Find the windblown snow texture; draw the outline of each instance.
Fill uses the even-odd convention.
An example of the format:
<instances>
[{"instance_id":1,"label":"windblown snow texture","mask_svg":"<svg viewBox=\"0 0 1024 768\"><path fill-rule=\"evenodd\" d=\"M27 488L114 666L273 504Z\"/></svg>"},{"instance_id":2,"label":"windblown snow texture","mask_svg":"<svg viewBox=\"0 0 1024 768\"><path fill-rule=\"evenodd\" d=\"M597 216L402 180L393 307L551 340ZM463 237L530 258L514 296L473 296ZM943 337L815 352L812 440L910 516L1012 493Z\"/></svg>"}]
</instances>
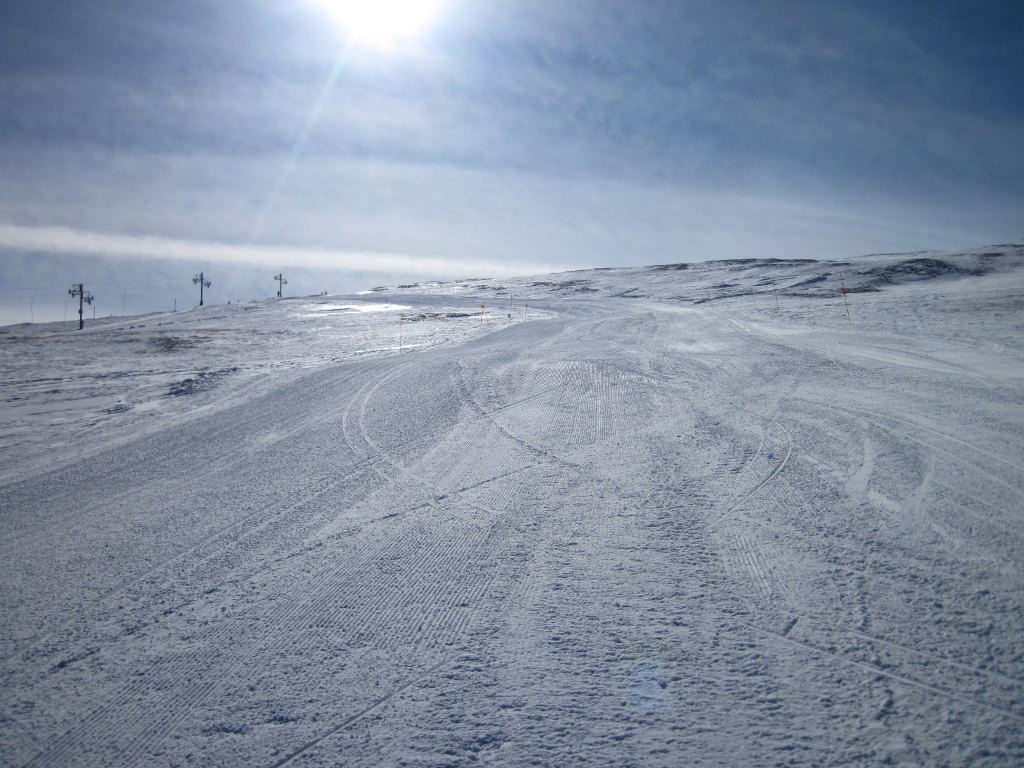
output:
<instances>
[{"instance_id":1,"label":"windblown snow texture","mask_svg":"<svg viewBox=\"0 0 1024 768\"><path fill-rule=\"evenodd\" d=\"M80 333L63 324L0 328L2 416L0 486L0 764L14 766L876 765L1020 765L1024 760L1024 264L1020 243L973 253L869 256L846 263L750 260L378 289L364 296L293 299L93 323Z\"/></svg>"}]
</instances>

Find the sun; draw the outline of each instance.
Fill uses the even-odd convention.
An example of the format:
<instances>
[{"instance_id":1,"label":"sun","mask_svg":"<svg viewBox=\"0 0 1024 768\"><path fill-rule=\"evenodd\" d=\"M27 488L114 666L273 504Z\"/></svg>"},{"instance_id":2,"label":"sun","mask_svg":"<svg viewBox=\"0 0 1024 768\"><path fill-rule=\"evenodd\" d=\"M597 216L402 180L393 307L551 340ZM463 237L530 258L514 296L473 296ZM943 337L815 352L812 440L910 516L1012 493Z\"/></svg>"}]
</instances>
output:
<instances>
[{"instance_id":1,"label":"sun","mask_svg":"<svg viewBox=\"0 0 1024 768\"><path fill-rule=\"evenodd\" d=\"M391 50L401 39L412 39L418 36L438 12L442 0L312 0L315 4L324 9L344 30L351 41L361 45L382 50Z\"/></svg>"}]
</instances>

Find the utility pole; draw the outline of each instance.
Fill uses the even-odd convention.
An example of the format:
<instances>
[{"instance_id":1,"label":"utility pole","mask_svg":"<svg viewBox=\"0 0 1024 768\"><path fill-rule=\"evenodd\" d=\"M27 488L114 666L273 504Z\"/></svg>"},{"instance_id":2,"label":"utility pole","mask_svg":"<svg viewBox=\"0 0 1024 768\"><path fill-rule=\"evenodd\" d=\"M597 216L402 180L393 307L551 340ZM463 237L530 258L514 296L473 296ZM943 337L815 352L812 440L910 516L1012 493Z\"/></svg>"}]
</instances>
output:
<instances>
[{"instance_id":1,"label":"utility pole","mask_svg":"<svg viewBox=\"0 0 1024 768\"><path fill-rule=\"evenodd\" d=\"M212 286L209 279L205 278L204 273L201 272L193 277L193 284L199 283L200 287L200 299L199 306L203 306L203 288Z\"/></svg>"},{"instance_id":2,"label":"utility pole","mask_svg":"<svg viewBox=\"0 0 1024 768\"><path fill-rule=\"evenodd\" d=\"M283 278L283 273L280 273L273 276L273 278L279 282L279 286L277 294L277 298L282 298L282 285L287 284L287 280Z\"/></svg>"},{"instance_id":3,"label":"utility pole","mask_svg":"<svg viewBox=\"0 0 1024 768\"><path fill-rule=\"evenodd\" d=\"M84 319L83 314L84 308L84 304L87 303L91 305L94 299L93 295L89 292L85 291L82 284L75 284L72 289L69 289L68 294L72 296L79 296L79 330L83 329L84 325Z\"/></svg>"}]
</instances>

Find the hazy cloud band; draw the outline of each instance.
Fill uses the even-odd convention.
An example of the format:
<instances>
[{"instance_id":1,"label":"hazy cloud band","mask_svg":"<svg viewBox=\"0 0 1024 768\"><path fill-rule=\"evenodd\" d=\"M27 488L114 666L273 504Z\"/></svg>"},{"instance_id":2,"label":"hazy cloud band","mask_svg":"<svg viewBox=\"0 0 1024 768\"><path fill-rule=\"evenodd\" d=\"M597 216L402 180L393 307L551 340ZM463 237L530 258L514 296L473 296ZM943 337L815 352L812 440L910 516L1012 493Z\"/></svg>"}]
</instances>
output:
<instances>
[{"instance_id":1,"label":"hazy cloud band","mask_svg":"<svg viewBox=\"0 0 1024 768\"><path fill-rule=\"evenodd\" d=\"M276 245L241 244L93 232L58 226L28 226L0 223L0 247L28 251L147 259L206 260L217 263L254 264L274 267L287 266L395 274L416 274L443 277L455 275L480 276L511 276L551 271L549 266L481 260L471 260L401 254L344 251Z\"/></svg>"}]
</instances>

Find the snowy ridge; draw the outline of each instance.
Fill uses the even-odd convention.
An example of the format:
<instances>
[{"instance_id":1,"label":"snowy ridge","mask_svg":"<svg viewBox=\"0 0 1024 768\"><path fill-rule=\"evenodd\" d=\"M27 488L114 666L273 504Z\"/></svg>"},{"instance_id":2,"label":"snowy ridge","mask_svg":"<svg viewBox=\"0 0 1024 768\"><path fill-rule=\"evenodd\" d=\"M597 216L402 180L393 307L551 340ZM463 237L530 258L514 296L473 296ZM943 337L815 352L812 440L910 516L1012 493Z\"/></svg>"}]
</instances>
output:
<instances>
[{"instance_id":1,"label":"snowy ridge","mask_svg":"<svg viewBox=\"0 0 1024 768\"><path fill-rule=\"evenodd\" d=\"M869 256L847 262L736 261L380 289L359 297L311 297L97 322L79 333L62 324L0 328L4 369L0 536L0 763L14 766L343 765L1012 765L1024 762L1024 320L1024 244L960 253Z\"/></svg>"},{"instance_id":2,"label":"snowy ridge","mask_svg":"<svg viewBox=\"0 0 1024 768\"><path fill-rule=\"evenodd\" d=\"M428 293L432 294L488 296L498 299L519 298L519 306L529 299L607 297L634 299L653 298L695 303L744 296L763 296L766 302L776 295L798 297L835 297L844 286L851 292L872 292L891 285L942 277L965 277L1016 270L1024 264L1024 241L963 251L940 251L862 256L843 261L822 261L802 259L755 258L659 265L637 268L600 268L524 278L463 280L452 283L428 283L376 288L369 292L375 295Z\"/></svg>"}]
</instances>

